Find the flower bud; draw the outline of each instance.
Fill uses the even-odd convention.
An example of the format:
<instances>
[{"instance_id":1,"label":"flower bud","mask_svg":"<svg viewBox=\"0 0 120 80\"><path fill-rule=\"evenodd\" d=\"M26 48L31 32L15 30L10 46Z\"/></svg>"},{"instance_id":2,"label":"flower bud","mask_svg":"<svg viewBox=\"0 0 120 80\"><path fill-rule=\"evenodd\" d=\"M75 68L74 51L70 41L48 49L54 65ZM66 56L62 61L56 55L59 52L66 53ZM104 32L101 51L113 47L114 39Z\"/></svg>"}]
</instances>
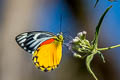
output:
<instances>
[{"instance_id":1,"label":"flower bud","mask_svg":"<svg viewBox=\"0 0 120 80\"><path fill-rule=\"evenodd\" d=\"M80 58L82 57L82 56L76 53L74 53L73 56Z\"/></svg>"},{"instance_id":2,"label":"flower bud","mask_svg":"<svg viewBox=\"0 0 120 80\"><path fill-rule=\"evenodd\" d=\"M73 42L78 42L80 39L77 37L76 36L73 40Z\"/></svg>"},{"instance_id":3,"label":"flower bud","mask_svg":"<svg viewBox=\"0 0 120 80\"><path fill-rule=\"evenodd\" d=\"M88 33L85 31L81 32L85 35Z\"/></svg>"},{"instance_id":4,"label":"flower bud","mask_svg":"<svg viewBox=\"0 0 120 80\"><path fill-rule=\"evenodd\" d=\"M76 35L79 37L80 37L84 34L81 32L80 32Z\"/></svg>"}]
</instances>

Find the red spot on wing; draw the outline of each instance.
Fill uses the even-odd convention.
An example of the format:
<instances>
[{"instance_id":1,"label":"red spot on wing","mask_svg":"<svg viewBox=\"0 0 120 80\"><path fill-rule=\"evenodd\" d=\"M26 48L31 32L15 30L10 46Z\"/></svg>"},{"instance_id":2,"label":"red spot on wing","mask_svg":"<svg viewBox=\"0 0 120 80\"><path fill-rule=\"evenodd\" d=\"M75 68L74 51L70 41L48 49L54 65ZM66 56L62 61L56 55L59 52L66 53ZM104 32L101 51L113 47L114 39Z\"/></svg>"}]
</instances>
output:
<instances>
[{"instance_id":1,"label":"red spot on wing","mask_svg":"<svg viewBox=\"0 0 120 80\"><path fill-rule=\"evenodd\" d=\"M50 39L49 39L40 44L40 46L47 44L49 44L53 42L55 40L52 38Z\"/></svg>"}]
</instances>

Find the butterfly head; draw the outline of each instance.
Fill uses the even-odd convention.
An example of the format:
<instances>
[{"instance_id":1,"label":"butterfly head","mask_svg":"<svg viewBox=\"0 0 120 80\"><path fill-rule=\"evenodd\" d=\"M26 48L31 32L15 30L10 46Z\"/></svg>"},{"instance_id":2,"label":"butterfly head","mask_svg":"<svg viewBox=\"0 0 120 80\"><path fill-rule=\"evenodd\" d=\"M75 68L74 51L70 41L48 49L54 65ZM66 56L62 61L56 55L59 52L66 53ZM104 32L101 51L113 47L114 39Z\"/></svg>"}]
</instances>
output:
<instances>
[{"instance_id":1,"label":"butterfly head","mask_svg":"<svg viewBox=\"0 0 120 80\"><path fill-rule=\"evenodd\" d=\"M61 32L57 34L57 40L62 42L63 40L63 33Z\"/></svg>"}]
</instances>

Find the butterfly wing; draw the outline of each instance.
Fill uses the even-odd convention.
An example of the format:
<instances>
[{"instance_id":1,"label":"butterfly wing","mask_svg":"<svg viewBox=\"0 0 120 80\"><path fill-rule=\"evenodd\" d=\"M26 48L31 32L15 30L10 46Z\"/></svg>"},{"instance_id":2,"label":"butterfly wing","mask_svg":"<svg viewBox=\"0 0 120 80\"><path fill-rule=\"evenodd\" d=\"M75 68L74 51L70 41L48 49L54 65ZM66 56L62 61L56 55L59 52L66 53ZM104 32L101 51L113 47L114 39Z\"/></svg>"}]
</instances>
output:
<instances>
[{"instance_id":1,"label":"butterfly wing","mask_svg":"<svg viewBox=\"0 0 120 80\"><path fill-rule=\"evenodd\" d=\"M26 51L30 53L34 53L34 51L38 48L41 43L53 37L54 36L56 36L52 33L43 31L35 31L31 32L26 32L21 34L16 37L16 41L20 47L24 49Z\"/></svg>"},{"instance_id":2,"label":"butterfly wing","mask_svg":"<svg viewBox=\"0 0 120 80\"><path fill-rule=\"evenodd\" d=\"M41 70L42 71L46 71L44 72L50 71L56 68L57 68L60 63L62 55L62 42L60 42L51 38L52 39L47 40L41 44L37 50L35 52L32 57L33 62L37 68Z\"/></svg>"}]
</instances>

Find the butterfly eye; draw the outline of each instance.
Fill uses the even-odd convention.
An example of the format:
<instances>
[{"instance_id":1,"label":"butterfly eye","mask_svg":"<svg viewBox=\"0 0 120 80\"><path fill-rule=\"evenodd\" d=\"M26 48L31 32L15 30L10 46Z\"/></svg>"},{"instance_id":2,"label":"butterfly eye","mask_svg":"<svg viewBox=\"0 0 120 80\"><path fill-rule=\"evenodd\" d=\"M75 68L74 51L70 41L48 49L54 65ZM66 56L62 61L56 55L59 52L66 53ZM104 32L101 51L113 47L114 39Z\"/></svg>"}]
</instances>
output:
<instances>
[{"instance_id":1,"label":"butterfly eye","mask_svg":"<svg viewBox=\"0 0 120 80\"><path fill-rule=\"evenodd\" d=\"M61 35L59 34L57 34L57 38L60 39L61 37Z\"/></svg>"},{"instance_id":2,"label":"butterfly eye","mask_svg":"<svg viewBox=\"0 0 120 80\"><path fill-rule=\"evenodd\" d=\"M57 35L58 40L59 39L59 35Z\"/></svg>"},{"instance_id":3,"label":"butterfly eye","mask_svg":"<svg viewBox=\"0 0 120 80\"><path fill-rule=\"evenodd\" d=\"M61 32L57 34L57 37L60 39L63 34L62 32Z\"/></svg>"},{"instance_id":4,"label":"butterfly eye","mask_svg":"<svg viewBox=\"0 0 120 80\"><path fill-rule=\"evenodd\" d=\"M57 40L59 41L63 41L63 36L59 34L58 36L57 34Z\"/></svg>"}]
</instances>

